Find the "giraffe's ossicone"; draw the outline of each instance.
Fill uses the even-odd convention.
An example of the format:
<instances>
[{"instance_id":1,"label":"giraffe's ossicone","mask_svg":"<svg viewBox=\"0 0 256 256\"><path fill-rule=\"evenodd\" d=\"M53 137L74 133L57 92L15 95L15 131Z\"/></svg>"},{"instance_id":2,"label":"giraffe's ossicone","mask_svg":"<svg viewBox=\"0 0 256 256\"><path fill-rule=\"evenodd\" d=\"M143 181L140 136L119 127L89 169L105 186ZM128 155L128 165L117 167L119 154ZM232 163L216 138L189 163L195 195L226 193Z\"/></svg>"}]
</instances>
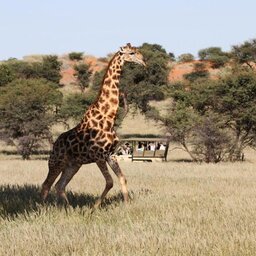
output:
<instances>
[{"instance_id":1,"label":"giraffe's ossicone","mask_svg":"<svg viewBox=\"0 0 256 256\"><path fill-rule=\"evenodd\" d=\"M99 206L106 195L113 185L113 180L107 168L107 163L118 177L121 183L121 187L125 202L128 201L128 191L126 185L126 179L116 160L112 155L118 142L118 139L114 130L114 125L119 103L119 81L122 68L125 62L132 62L146 66L142 55L137 48L127 44L118 51L113 57L109 64L102 82L102 85L96 101L91 105L85 113L80 123L72 129L60 135L54 144L49 160L49 171L47 177L42 186L41 195L43 200L45 200L54 181L61 174L59 181L55 185L58 195L63 198L68 202L65 192L65 188L69 182L82 165L94 162L97 164L106 180L106 186L101 196L95 204L95 207Z\"/></svg>"}]
</instances>

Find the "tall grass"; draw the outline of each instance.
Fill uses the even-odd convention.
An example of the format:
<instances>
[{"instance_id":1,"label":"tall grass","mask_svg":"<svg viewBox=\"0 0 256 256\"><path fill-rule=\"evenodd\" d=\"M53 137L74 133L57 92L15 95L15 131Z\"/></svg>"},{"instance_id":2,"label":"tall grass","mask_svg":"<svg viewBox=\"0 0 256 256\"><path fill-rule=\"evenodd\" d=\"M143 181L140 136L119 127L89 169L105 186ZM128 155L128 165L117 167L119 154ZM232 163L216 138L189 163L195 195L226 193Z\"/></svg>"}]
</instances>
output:
<instances>
[{"instance_id":1,"label":"tall grass","mask_svg":"<svg viewBox=\"0 0 256 256\"><path fill-rule=\"evenodd\" d=\"M102 208L91 214L91 206L102 191L105 185L104 180L100 172L94 164L83 166L68 186L68 195L71 205L64 207L56 203L55 192L51 193L46 204L41 204L39 196L40 185L47 173L47 161L36 161L4 160L0 161L0 255L175 255L255 255L256 249L256 179L255 160L242 163L203 164L187 163L176 161L166 163L120 162L121 167L126 173L132 200L126 207L123 203L116 177L115 184Z\"/></svg>"}]
</instances>

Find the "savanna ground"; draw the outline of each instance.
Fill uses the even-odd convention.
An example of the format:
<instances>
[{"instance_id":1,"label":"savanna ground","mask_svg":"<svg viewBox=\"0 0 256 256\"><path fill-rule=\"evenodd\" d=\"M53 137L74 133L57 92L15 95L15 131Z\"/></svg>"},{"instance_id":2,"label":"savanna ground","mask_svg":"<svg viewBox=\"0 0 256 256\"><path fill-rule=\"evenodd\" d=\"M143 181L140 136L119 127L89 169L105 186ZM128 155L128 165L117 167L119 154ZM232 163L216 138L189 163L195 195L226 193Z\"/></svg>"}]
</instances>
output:
<instances>
[{"instance_id":1,"label":"savanna ground","mask_svg":"<svg viewBox=\"0 0 256 256\"><path fill-rule=\"evenodd\" d=\"M120 165L127 175L129 188L132 200L126 207L123 203L117 179L105 202L100 209L92 213L90 208L102 191L105 185L104 180L100 172L94 164L83 166L68 186L68 196L71 204L68 208L57 204L54 192L50 194L47 204L42 205L39 196L40 185L47 174L47 161L43 160L24 161L15 159L0 160L0 255L123 255L256 255L256 157L255 152L249 152L246 163L197 164L182 161L183 155L181 151L171 151L168 163L154 161L153 163L120 161Z\"/></svg>"}]
</instances>

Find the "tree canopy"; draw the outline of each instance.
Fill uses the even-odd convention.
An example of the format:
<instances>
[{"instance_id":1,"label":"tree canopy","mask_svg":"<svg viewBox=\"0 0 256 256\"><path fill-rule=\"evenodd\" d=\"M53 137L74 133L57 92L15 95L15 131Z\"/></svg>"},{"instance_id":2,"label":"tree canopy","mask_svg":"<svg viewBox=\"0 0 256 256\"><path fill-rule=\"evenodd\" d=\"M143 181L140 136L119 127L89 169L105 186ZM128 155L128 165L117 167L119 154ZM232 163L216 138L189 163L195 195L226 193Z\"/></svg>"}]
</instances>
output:
<instances>
[{"instance_id":1,"label":"tree canopy","mask_svg":"<svg viewBox=\"0 0 256 256\"><path fill-rule=\"evenodd\" d=\"M194 60L195 59L193 55L194 54L189 53L185 53L178 56L178 61L181 63L189 62Z\"/></svg>"},{"instance_id":2,"label":"tree canopy","mask_svg":"<svg viewBox=\"0 0 256 256\"><path fill-rule=\"evenodd\" d=\"M77 78L79 87L82 93L83 91L84 93L85 88L89 86L89 82L92 75L92 70L90 69L90 65L83 63L81 63L74 66L75 72L75 77Z\"/></svg>"},{"instance_id":3,"label":"tree canopy","mask_svg":"<svg viewBox=\"0 0 256 256\"><path fill-rule=\"evenodd\" d=\"M201 80L197 80L190 84L189 91L183 87L174 88L172 96L174 100L174 104L170 107L170 113L164 117L158 116L158 120L161 120L173 137L173 139L177 140L195 161L218 162L224 160L234 161L243 159L244 155L244 149L249 146L254 146L256 138L256 75L253 71L239 70L241 71L234 70L231 74L224 77L218 80L211 80L207 79Z\"/></svg>"},{"instance_id":4,"label":"tree canopy","mask_svg":"<svg viewBox=\"0 0 256 256\"><path fill-rule=\"evenodd\" d=\"M231 52L233 57L238 63L242 64L246 64L251 68L253 68L252 63L256 63L256 39L253 39L249 41L245 41L243 44L239 45L236 45L232 47L232 52Z\"/></svg>"},{"instance_id":5,"label":"tree canopy","mask_svg":"<svg viewBox=\"0 0 256 256\"><path fill-rule=\"evenodd\" d=\"M61 72L61 62L59 61L57 56L53 55L43 56L42 61L34 62L30 62L15 60L9 60L0 65L0 86L6 85L8 83L16 79L28 79L32 78L33 79L42 78L55 83L58 84L61 78L60 70Z\"/></svg>"},{"instance_id":6,"label":"tree canopy","mask_svg":"<svg viewBox=\"0 0 256 256\"><path fill-rule=\"evenodd\" d=\"M218 68L223 66L229 61L229 57L228 53L221 51L223 50L219 47L211 47L200 50L198 53L198 55L201 60L207 60L211 61L213 69L214 68Z\"/></svg>"},{"instance_id":7,"label":"tree canopy","mask_svg":"<svg viewBox=\"0 0 256 256\"><path fill-rule=\"evenodd\" d=\"M83 59L83 54L85 53L81 52L70 52L72 53L68 53L70 54L68 55L70 60L79 61Z\"/></svg>"},{"instance_id":8,"label":"tree canopy","mask_svg":"<svg viewBox=\"0 0 256 256\"><path fill-rule=\"evenodd\" d=\"M199 51L200 61L193 61L193 71L183 76L186 79L174 84L168 80L171 61L175 60L174 53L167 53L163 47L157 44L144 43L139 49L143 55L146 63L146 67L127 62L123 68L120 83L120 106L116 124L120 125L123 118L127 112L127 104L134 106L149 117L160 120L172 136L190 155L194 161L218 162L225 160L235 161L243 159L245 147L256 147L256 76L254 68L256 61L256 38L233 47L231 53L223 52L220 47L210 47ZM73 52L69 56L72 60L79 61L74 64L75 73L82 93L73 93L63 96L57 88L61 77L61 63L56 56L44 56L40 62L29 62L12 59L0 63L0 137L13 141L22 157L26 160L33 151L40 146L43 141L51 139L50 126L59 121L65 122L71 118L77 121L81 119L83 114L96 98L104 75L105 70L93 74L88 64L79 63L82 54ZM168 114L163 117L149 102L153 100L160 100L170 96L172 99ZM210 61L212 68L218 68L228 63L227 69L217 77L210 79L207 67ZM178 57L178 61L184 62L193 60L194 56L190 54L183 54Z\"/></svg>"},{"instance_id":9,"label":"tree canopy","mask_svg":"<svg viewBox=\"0 0 256 256\"><path fill-rule=\"evenodd\" d=\"M143 112L145 112L150 109L149 102L151 100L161 100L164 98L164 94L162 91L162 87L168 83L169 65L168 67L169 60L169 56L165 50L160 45L144 43L139 50L143 54L146 65L146 68L132 63L127 63L124 68L120 83L120 87L122 92L127 96L127 100L129 104L133 104Z\"/></svg>"},{"instance_id":10,"label":"tree canopy","mask_svg":"<svg viewBox=\"0 0 256 256\"><path fill-rule=\"evenodd\" d=\"M19 79L11 82L0 89L0 130L1 136L13 141L17 147L18 150L24 159L28 159L35 148L36 148L41 144L43 139L51 139L50 127L56 120L56 114L58 109L61 105L62 99L62 94L57 89L56 85L44 79Z\"/></svg>"}]
</instances>

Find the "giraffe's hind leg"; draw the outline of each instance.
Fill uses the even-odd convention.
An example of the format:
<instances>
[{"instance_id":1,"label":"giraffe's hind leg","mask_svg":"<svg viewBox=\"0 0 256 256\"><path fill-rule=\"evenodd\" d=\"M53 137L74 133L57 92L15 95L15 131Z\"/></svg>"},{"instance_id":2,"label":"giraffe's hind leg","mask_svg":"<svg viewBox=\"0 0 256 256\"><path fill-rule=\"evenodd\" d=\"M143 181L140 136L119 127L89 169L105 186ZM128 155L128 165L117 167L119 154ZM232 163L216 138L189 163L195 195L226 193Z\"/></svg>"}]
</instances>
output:
<instances>
[{"instance_id":1,"label":"giraffe's hind leg","mask_svg":"<svg viewBox=\"0 0 256 256\"><path fill-rule=\"evenodd\" d=\"M126 204L129 200L129 196L127 186L127 182L126 178L124 174L120 168L118 163L116 157L112 156L110 156L107 160L108 163L111 168L114 172L118 178L121 185L121 188L124 199L124 201Z\"/></svg>"},{"instance_id":2,"label":"giraffe's hind leg","mask_svg":"<svg viewBox=\"0 0 256 256\"><path fill-rule=\"evenodd\" d=\"M49 169L48 174L45 180L42 185L41 193L41 197L44 202L47 197L49 192L52 185L63 169L62 168L61 164L57 164L50 160L52 159L50 157L49 164Z\"/></svg>"},{"instance_id":3,"label":"giraffe's hind leg","mask_svg":"<svg viewBox=\"0 0 256 256\"><path fill-rule=\"evenodd\" d=\"M113 180L108 170L107 166L106 161L103 160L95 162L101 171L106 181L106 185L104 190L102 194L98 200L96 202L94 206L94 208L98 208L101 203L104 199L109 191L113 186Z\"/></svg>"},{"instance_id":4,"label":"giraffe's hind leg","mask_svg":"<svg viewBox=\"0 0 256 256\"><path fill-rule=\"evenodd\" d=\"M55 186L57 193L58 197L62 199L68 204L69 204L68 199L65 192L65 189L67 185L73 177L77 172L81 166L80 164L73 163L69 163L64 169L61 176L59 180L56 184Z\"/></svg>"}]
</instances>

